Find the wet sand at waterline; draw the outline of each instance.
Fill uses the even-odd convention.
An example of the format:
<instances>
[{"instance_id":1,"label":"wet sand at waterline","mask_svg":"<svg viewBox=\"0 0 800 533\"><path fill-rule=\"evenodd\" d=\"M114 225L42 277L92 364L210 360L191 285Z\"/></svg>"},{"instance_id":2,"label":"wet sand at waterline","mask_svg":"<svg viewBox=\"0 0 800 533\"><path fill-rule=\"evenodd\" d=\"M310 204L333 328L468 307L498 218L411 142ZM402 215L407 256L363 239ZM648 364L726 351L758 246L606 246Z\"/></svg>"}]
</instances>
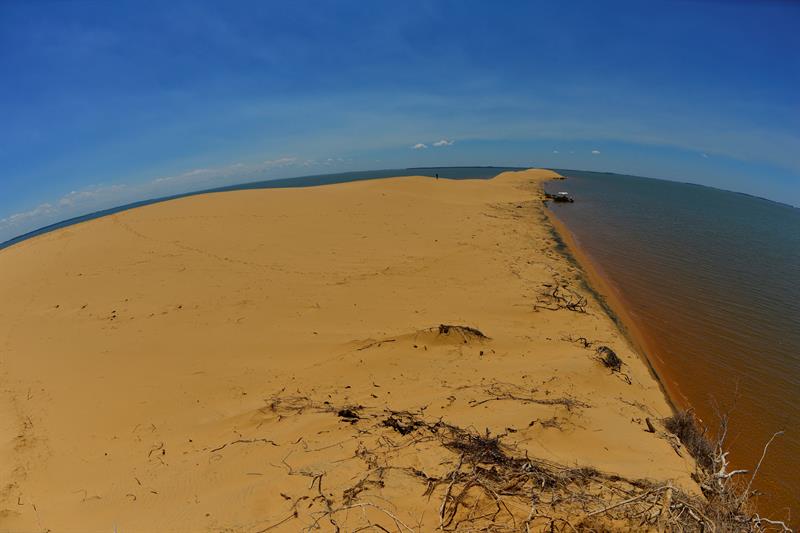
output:
<instances>
[{"instance_id":1,"label":"wet sand at waterline","mask_svg":"<svg viewBox=\"0 0 800 533\"><path fill-rule=\"evenodd\" d=\"M734 467L752 469L760 460L764 445L777 430L786 431L772 442L753 485L764 494L757 499L760 512L774 518L796 517L800 504L800 479L797 475L800 452L800 434L797 430L800 413L800 353L800 209L741 194L706 187L623 175L562 170L567 180L545 184L548 191L567 190L577 198L574 204L549 206L562 225L561 233L573 237L572 247L598 287L651 360L671 396L681 407L692 407L713 431L717 422L715 404L723 411L731 408L728 446Z\"/></svg>"},{"instance_id":2,"label":"wet sand at waterline","mask_svg":"<svg viewBox=\"0 0 800 533\"><path fill-rule=\"evenodd\" d=\"M441 476L452 470L460 457L413 432L407 417L388 425L390 411L407 411L432 424L437 421L495 436L519 454L573 466L586 466L627 477L667 481L695 493L693 459L675 452L657 420L672 413L658 381L582 282L578 268L560 252L542 205L541 182L557 175L549 171L506 172L488 181L402 177L298 189L248 190L194 196L133 209L41 235L0 251L0 529L71 531L297 531L314 524L327 508L345 509L334 516L342 530L354 530L371 521L396 531L399 521L423 532L436 529L446 485L438 484L428 496L421 476ZM588 297L587 312L534 310L542 290L556 283ZM569 338L596 338L620 355L627 380L598 363L594 353ZM646 416L659 425L657 433L646 432ZM465 325L481 332L458 328L440 328L440 324Z\"/></svg>"}]
</instances>

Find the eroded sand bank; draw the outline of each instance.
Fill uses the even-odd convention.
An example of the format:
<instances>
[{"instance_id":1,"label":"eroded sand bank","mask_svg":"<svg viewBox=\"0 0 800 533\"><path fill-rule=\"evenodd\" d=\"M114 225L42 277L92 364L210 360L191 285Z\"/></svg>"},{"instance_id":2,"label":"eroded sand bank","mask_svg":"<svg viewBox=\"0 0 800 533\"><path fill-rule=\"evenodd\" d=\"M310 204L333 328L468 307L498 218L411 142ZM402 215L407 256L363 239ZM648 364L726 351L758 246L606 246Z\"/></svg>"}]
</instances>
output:
<instances>
[{"instance_id":1,"label":"eroded sand bank","mask_svg":"<svg viewBox=\"0 0 800 533\"><path fill-rule=\"evenodd\" d=\"M332 531L331 517L346 532L372 522L393 530L431 531L441 524L441 504L449 484L429 482L453 471L461 456L415 422L444 423L499 438L514 453L636 478L673 481L691 491L692 460L677 454L664 434L646 432L645 417L656 420L671 413L657 382L580 281L578 270L557 249L541 203L541 181L556 176L547 170L505 173L489 181L404 177L300 189L249 190L196 196L130 210L41 236L0 252L0 529L71 531L261 531L298 531L313 524ZM587 311L534 309L538 298L560 285L588 298ZM598 363L594 346L609 346L625 361L620 375ZM439 324L465 325L480 330L488 340L456 328L441 332ZM390 411L407 411L414 416L398 415L393 428ZM579 336L598 343L585 349ZM528 508L510 509L525 518Z\"/></svg>"}]
</instances>

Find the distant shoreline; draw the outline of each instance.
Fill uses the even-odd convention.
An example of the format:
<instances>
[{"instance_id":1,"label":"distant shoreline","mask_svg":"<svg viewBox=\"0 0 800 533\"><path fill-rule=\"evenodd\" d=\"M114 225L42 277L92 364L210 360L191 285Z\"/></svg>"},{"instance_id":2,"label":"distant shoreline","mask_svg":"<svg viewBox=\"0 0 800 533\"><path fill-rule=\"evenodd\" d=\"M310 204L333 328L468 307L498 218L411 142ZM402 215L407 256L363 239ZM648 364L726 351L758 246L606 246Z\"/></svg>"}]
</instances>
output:
<instances>
[{"instance_id":1,"label":"distant shoreline","mask_svg":"<svg viewBox=\"0 0 800 533\"><path fill-rule=\"evenodd\" d=\"M384 169L326 174L318 174L249 182L158 197L129 203L73 217L29 231L0 243L0 251L35 237L59 229L139 207L191 196L219 192L265 188L304 187L346 182L420 174L433 176L437 170L491 169L500 172L512 170L520 170L527 167L485 166L465 166L430 167L409 167L402 169ZM800 207L755 195L690 182L642 176L635 176L644 179L667 181L719 190L749 197L793 209L800 209ZM614 172L588 171L611 175L624 175ZM569 170L563 169L542 167L555 172ZM441 176L450 179L470 179L450 176ZM307 183L308 180L322 180L318 183ZM492 175L481 179L491 179Z\"/></svg>"},{"instance_id":2,"label":"distant shoreline","mask_svg":"<svg viewBox=\"0 0 800 533\"><path fill-rule=\"evenodd\" d=\"M662 181L685 185L711 189L728 193L736 194L778 205L779 206L800 210L800 205L794 205L749 193L687 181L660 177L643 176L636 174L628 174L617 172L611 172L582 169L570 169L551 167L543 167L549 170L559 173L564 172L585 172L615 176L629 176L649 180Z\"/></svg>"},{"instance_id":3,"label":"distant shoreline","mask_svg":"<svg viewBox=\"0 0 800 533\"><path fill-rule=\"evenodd\" d=\"M255 189L312 187L329 184L415 175L428 175L432 176L448 169L462 171L466 169L497 170L494 174L479 179L489 179L500 173L510 170L520 170L522 167L482 166L455 166L453 167L410 167L403 169L384 169L325 174L317 174L242 183L158 197L129 203L73 217L38 228L7 240L0 243L0 251L35 237L66 227L137 208L187 197L213 193ZM442 178L455 179L471 179L448 176Z\"/></svg>"}]
</instances>

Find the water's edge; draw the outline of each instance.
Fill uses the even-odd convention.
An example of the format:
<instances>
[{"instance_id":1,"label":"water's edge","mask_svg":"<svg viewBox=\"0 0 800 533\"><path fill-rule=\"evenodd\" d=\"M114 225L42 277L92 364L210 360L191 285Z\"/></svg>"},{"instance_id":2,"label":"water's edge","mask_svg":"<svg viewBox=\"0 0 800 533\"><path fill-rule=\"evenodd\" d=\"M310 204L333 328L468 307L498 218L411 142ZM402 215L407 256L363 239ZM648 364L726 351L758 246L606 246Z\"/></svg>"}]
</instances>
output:
<instances>
[{"instance_id":1,"label":"water's edge","mask_svg":"<svg viewBox=\"0 0 800 533\"><path fill-rule=\"evenodd\" d=\"M719 189L618 174L557 170L567 181L545 181L542 188L549 193L567 189L575 198L575 204L548 203L548 217L604 305L620 321L619 325L650 365L675 409L691 410L711 441L723 437L723 424L730 424L724 445L732 468L749 470L755 492L751 504L760 514L791 521L791 508L796 510L800 501L800 483L794 473L800 451L797 393L800 382L800 356L795 348L800 344L800 283L797 267L800 262L800 210ZM786 431L765 454L764 449L777 430Z\"/></svg>"},{"instance_id":2,"label":"water's edge","mask_svg":"<svg viewBox=\"0 0 800 533\"><path fill-rule=\"evenodd\" d=\"M557 249L565 258L580 269L583 286L595 299L609 318L613 321L633 350L646 365L651 375L658 385L673 412L689 407L688 402L676 388L671 388L662 369L660 369L652 356L653 350L652 345L643 332L639 329L627 310L623 298L608 277L603 274L601 268L581 249L575 236L549 207L545 200L544 210L546 217L545 221L557 245Z\"/></svg>"}]
</instances>

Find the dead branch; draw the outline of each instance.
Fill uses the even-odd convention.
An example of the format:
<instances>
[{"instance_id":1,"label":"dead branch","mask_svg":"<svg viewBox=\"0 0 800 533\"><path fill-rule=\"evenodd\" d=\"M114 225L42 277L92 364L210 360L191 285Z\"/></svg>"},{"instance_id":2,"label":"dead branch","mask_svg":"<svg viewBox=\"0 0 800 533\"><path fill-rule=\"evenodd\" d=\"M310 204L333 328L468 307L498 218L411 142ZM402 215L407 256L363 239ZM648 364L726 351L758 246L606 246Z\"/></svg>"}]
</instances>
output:
<instances>
[{"instance_id":1,"label":"dead branch","mask_svg":"<svg viewBox=\"0 0 800 533\"><path fill-rule=\"evenodd\" d=\"M568 466L529 456L516 448L507 435L496 435L425 418L424 412L367 409L353 412L359 422L353 433L360 439L353 457L364 461L364 470L355 476L352 485L343 488L339 498L322 490L324 473L295 471L283 460L290 475L303 475L311 478L309 500L315 507L304 527L306 532L320 528L321 521L330 521L333 530L415 531L393 512L366 499L380 498L386 482L385 473L392 470L408 476L424 485L423 498L437 497L439 529L443 531L528 531L639 530L758 533L782 527L789 531L784 524L751 514L733 497L742 494L733 490L736 474L727 470L727 454L719 447L699 444L706 434L696 423L691 413L678 414L664 424L679 435L687 448L696 453L708 452L709 469L701 480L705 497L688 494L670 484L625 478L586 467ZM436 475L402 464L391 464L401 449L421 443L439 447L449 458L452 469ZM542 399L532 396L536 391L509 384L494 383L483 391L492 396L475 404L497 399L537 403ZM303 402L304 408L336 416L352 407L309 403ZM346 512L352 509L373 510L385 517L382 525L376 522L375 513L364 512L360 523L336 521L348 520ZM294 518L295 506L291 514L274 527ZM576 400L568 399L571 406L586 406ZM548 404L568 405L553 398ZM582 517L577 522L562 517ZM718 442L724 442L727 426Z\"/></svg>"},{"instance_id":2,"label":"dead branch","mask_svg":"<svg viewBox=\"0 0 800 533\"><path fill-rule=\"evenodd\" d=\"M616 508L633 503L639 500L646 498L652 494L659 493L663 491L672 489L671 485L665 485L646 492L644 493L609 506L594 511L587 514L577 522L578 524L582 523L588 518L592 516L608 512Z\"/></svg>"},{"instance_id":3,"label":"dead branch","mask_svg":"<svg viewBox=\"0 0 800 533\"><path fill-rule=\"evenodd\" d=\"M534 306L534 311L541 309L555 311L563 309L581 313L586 313L587 299L577 292L569 288L567 285L556 282L555 284L544 284L544 288L537 297L537 302Z\"/></svg>"},{"instance_id":4,"label":"dead branch","mask_svg":"<svg viewBox=\"0 0 800 533\"><path fill-rule=\"evenodd\" d=\"M612 349L607 346L601 346L596 349L596 352L600 361L605 367L610 369L614 372L621 372L623 362Z\"/></svg>"},{"instance_id":5,"label":"dead branch","mask_svg":"<svg viewBox=\"0 0 800 533\"><path fill-rule=\"evenodd\" d=\"M473 338L483 340L487 340L490 338L479 330L469 326L457 325L439 324L438 331L439 335L449 335L451 331L459 333L463 339L464 343L468 343L468 339Z\"/></svg>"},{"instance_id":6,"label":"dead branch","mask_svg":"<svg viewBox=\"0 0 800 533\"><path fill-rule=\"evenodd\" d=\"M374 346L380 347L382 344L387 343L396 342L396 339L392 338L388 339L386 339L369 343L361 347L357 348L357 351L360 351L365 350Z\"/></svg>"},{"instance_id":7,"label":"dead branch","mask_svg":"<svg viewBox=\"0 0 800 533\"><path fill-rule=\"evenodd\" d=\"M584 348L590 348L598 341L591 341L586 338L582 336L576 338L571 335L569 335L561 338L569 342L578 343Z\"/></svg>"},{"instance_id":8,"label":"dead branch","mask_svg":"<svg viewBox=\"0 0 800 533\"><path fill-rule=\"evenodd\" d=\"M484 392L491 397L479 401L473 400L469 402L471 407L473 407L493 401L508 400L544 405L561 405L571 411L574 408L579 407L584 408L589 407L589 405L574 398L570 397L548 398L537 398L530 395L523 395L519 393L514 394L511 390L504 389L497 383L493 383L490 387L486 388Z\"/></svg>"},{"instance_id":9,"label":"dead branch","mask_svg":"<svg viewBox=\"0 0 800 533\"><path fill-rule=\"evenodd\" d=\"M762 464L767 452L768 448L775 438L776 437L784 434L783 430L782 431L775 432L763 448L761 456L745 489L742 494L743 500L749 497L750 492L752 484ZM741 471L742 473L746 473L746 471Z\"/></svg>"},{"instance_id":10,"label":"dead branch","mask_svg":"<svg viewBox=\"0 0 800 533\"><path fill-rule=\"evenodd\" d=\"M759 532L769 530L773 525L789 530L783 522L763 519L746 505L752 495L751 486L773 440L784 432L776 432L764 446L761 457L747 485L743 487L736 482L736 476L748 473L745 469L729 470L728 452L724 449L728 430L728 413L718 413L720 427L716 441L713 445L707 435L707 430L700 425L690 410L677 413L664 421L666 429L677 436L697 462L698 468L697 476L707 501L706 512L708 522L726 531ZM697 509L690 510L700 513Z\"/></svg>"},{"instance_id":11,"label":"dead branch","mask_svg":"<svg viewBox=\"0 0 800 533\"><path fill-rule=\"evenodd\" d=\"M280 446L273 441L269 439L263 438L255 438L253 439L238 439L221 445L217 447L210 450L209 453L217 452L231 445L242 444L259 443L263 443L270 444L273 446Z\"/></svg>"}]
</instances>

